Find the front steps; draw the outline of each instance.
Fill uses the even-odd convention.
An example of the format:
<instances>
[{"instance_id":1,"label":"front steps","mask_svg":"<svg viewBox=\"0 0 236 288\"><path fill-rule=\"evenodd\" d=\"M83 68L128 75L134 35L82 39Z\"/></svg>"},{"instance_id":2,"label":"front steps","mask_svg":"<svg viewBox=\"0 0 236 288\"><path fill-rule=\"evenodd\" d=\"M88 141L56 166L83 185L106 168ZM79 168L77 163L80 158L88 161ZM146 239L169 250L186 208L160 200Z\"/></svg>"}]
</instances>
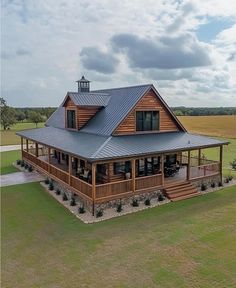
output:
<instances>
[{"instance_id":1,"label":"front steps","mask_svg":"<svg viewBox=\"0 0 236 288\"><path fill-rule=\"evenodd\" d=\"M201 193L197 191L197 188L191 183L187 181L183 182L181 182L173 184L171 184L165 187L164 192L168 198L172 201L177 201L186 199L197 196L201 195Z\"/></svg>"}]
</instances>

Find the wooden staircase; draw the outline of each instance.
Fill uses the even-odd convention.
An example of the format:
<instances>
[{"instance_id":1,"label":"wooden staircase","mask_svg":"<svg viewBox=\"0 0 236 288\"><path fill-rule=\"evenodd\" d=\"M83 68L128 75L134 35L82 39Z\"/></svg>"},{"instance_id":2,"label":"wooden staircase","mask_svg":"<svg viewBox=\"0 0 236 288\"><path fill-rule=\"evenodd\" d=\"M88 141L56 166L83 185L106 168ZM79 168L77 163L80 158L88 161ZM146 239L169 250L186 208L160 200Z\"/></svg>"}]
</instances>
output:
<instances>
[{"instance_id":1,"label":"wooden staircase","mask_svg":"<svg viewBox=\"0 0 236 288\"><path fill-rule=\"evenodd\" d=\"M164 192L167 197L172 201L177 201L186 199L197 196L201 195L201 193L197 191L197 188L191 183L187 181L183 181L185 182L174 183L176 184L171 184L165 187Z\"/></svg>"}]
</instances>

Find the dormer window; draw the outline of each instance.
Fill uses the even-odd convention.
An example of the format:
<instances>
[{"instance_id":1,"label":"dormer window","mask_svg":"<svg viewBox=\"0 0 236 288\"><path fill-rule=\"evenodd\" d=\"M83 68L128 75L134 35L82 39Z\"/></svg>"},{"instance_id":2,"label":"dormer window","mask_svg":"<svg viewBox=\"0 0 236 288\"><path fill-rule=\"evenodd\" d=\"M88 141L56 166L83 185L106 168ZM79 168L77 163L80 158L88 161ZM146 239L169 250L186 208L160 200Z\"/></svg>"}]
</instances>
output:
<instances>
[{"instance_id":1,"label":"dormer window","mask_svg":"<svg viewBox=\"0 0 236 288\"><path fill-rule=\"evenodd\" d=\"M159 130L159 111L137 111L136 114L136 131L155 131Z\"/></svg>"},{"instance_id":2,"label":"dormer window","mask_svg":"<svg viewBox=\"0 0 236 288\"><path fill-rule=\"evenodd\" d=\"M67 110L67 128L74 129L76 129L76 115L75 110Z\"/></svg>"}]
</instances>

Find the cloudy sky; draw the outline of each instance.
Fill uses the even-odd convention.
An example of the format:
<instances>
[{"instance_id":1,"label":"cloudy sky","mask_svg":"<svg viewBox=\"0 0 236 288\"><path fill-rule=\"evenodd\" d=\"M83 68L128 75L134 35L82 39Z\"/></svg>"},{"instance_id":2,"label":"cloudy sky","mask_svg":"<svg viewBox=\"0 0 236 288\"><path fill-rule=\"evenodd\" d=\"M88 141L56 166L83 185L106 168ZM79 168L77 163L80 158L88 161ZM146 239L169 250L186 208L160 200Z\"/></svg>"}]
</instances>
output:
<instances>
[{"instance_id":1,"label":"cloudy sky","mask_svg":"<svg viewBox=\"0 0 236 288\"><path fill-rule=\"evenodd\" d=\"M60 104L67 91L76 91L77 87L75 81L84 74L91 82L92 89L105 88L153 83L170 106L236 106L236 1L230 0L191 0L187 1L157 0L123 0L119 1L105 0L82 1L78 0L2 0L1 78L1 96L5 98L10 106L56 106Z\"/></svg>"}]
</instances>

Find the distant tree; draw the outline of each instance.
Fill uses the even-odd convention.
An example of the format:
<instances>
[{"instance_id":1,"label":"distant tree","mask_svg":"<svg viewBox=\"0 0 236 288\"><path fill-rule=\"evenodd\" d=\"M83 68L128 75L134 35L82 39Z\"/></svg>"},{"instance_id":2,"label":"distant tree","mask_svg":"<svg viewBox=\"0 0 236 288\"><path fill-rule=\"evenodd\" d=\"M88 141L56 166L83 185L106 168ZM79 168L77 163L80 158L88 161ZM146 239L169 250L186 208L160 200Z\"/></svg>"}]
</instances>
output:
<instances>
[{"instance_id":1,"label":"distant tree","mask_svg":"<svg viewBox=\"0 0 236 288\"><path fill-rule=\"evenodd\" d=\"M175 110L174 112L176 116L183 116L185 114L180 110Z\"/></svg>"},{"instance_id":2,"label":"distant tree","mask_svg":"<svg viewBox=\"0 0 236 288\"><path fill-rule=\"evenodd\" d=\"M4 129L4 130L9 129L10 129L10 127L16 123L15 112L14 108L7 106L7 104L6 100L1 97L0 100L1 118L1 124Z\"/></svg>"},{"instance_id":3,"label":"distant tree","mask_svg":"<svg viewBox=\"0 0 236 288\"><path fill-rule=\"evenodd\" d=\"M43 121L42 117L40 113L33 111L31 111L27 114L29 114L29 118L32 122L36 124L36 128L38 124L38 123Z\"/></svg>"},{"instance_id":4,"label":"distant tree","mask_svg":"<svg viewBox=\"0 0 236 288\"><path fill-rule=\"evenodd\" d=\"M20 110L19 109L16 113L16 117L17 121L22 121L23 122L26 118L26 116L24 112Z\"/></svg>"}]
</instances>

